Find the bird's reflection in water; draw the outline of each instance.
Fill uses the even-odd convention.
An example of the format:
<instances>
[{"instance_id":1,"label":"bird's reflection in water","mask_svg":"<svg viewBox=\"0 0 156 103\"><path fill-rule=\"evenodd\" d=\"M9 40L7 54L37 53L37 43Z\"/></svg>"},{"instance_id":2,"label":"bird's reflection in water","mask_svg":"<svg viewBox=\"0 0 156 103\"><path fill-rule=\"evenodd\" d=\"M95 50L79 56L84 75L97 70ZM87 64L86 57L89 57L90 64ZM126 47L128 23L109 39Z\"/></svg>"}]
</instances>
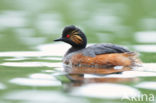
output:
<instances>
[{"instance_id":1,"label":"bird's reflection in water","mask_svg":"<svg viewBox=\"0 0 156 103\"><path fill-rule=\"evenodd\" d=\"M71 89L73 87L82 86L83 84L96 83L121 83L130 82L138 80L138 78L123 78L121 77L122 78L116 77L118 78L114 77L107 77L107 75L113 74L117 74L121 75L123 71L129 71L133 69L129 67L115 67L103 68L87 67L71 66L73 67L65 65L64 64L64 69L67 74L67 76L66 74L67 78L72 82L66 84L66 87L67 85L68 89ZM88 77L84 75L86 75L91 75Z\"/></svg>"}]
</instances>

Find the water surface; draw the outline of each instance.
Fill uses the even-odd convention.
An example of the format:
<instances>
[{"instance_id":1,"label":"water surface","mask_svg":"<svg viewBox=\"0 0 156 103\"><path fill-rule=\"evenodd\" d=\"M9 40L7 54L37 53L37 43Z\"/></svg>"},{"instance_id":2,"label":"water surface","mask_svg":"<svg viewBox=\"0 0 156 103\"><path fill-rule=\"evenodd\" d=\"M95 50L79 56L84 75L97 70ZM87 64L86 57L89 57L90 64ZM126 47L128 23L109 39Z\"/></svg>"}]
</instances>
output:
<instances>
[{"instance_id":1,"label":"water surface","mask_svg":"<svg viewBox=\"0 0 156 103\"><path fill-rule=\"evenodd\" d=\"M72 102L91 103L110 103L130 102L134 103L143 102L155 103L156 95L156 38L156 18L155 20L156 13L155 0L130 0L132 1L124 0L115 1L111 0L96 0L92 1L86 0L78 0L80 1L72 0L67 1L59 0L16 0L12 1L6 0L1 0L0 3L0 103L54 103L68 103ZM70 46L63 43L54 43L53 40L61 36L61 32L64 26L72 24L79 26L87 35L89 45L97 43L113 43L128 47L130 50L138 52L139 57L143 62L142 67L136 68L132 70L124 70L117 68L124 72L110 73L112 74L102 73L99 75L96 74L96 70L87 71L83 69L77 69L82 71L81 72L72 74L66 71L62 64L62 60L63 56ZM133 102L130 97L137 98ZM144 94L143 100L139 98ZM151 99L153 95L155 98Z\"/></svg>"}]
</instances>

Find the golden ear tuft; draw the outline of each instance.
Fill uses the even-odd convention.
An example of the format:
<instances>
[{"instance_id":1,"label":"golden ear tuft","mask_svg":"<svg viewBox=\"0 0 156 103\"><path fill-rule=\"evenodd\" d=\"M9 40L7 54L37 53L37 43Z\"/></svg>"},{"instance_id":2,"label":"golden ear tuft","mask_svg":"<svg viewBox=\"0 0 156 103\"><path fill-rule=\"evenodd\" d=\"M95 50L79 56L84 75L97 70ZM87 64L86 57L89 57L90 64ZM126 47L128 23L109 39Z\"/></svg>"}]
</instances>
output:
<instances>
[{"instance_id":1,"label":"golden ear tuft","mask_svg":"<svg viewBox=\"0 0 156 103\"><path fill-rule=\"evenodd\" d=\"M77 44L82 44L83 40L79 35L72 35L70 39Z\"/></svg>"},{"instance_id":2,"label":"golden ear tuft","mask_svg":"<svg viewBox=\"0 0 156 103\"><path fill-rule=\"evenodd\" d=\"M79 32L77 30L73 30L71 33L71 35L77 35Z\"/></svg>"}]
</instances>

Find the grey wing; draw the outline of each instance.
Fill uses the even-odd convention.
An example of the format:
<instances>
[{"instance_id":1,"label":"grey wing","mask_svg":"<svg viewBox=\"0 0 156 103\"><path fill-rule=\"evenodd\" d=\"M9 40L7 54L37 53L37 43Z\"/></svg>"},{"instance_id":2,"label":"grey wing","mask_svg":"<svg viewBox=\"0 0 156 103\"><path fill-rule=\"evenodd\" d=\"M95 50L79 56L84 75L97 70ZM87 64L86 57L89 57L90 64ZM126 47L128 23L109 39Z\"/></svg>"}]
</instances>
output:
<instances>
[{"instance_id":1,"label":"grey wing","mask_svg":"<svg viewBox=\"0 0 156 103\"><path fill-rule=\"evenodd\" d=\"M93 56L91 57L102 54L114 53L118 53L131 52L129 50L121 46L112 44L96 44L91 46L90 46L85 49L87 49L85 53L84 54L88 56Z\"/></svg>"}]
</instances>

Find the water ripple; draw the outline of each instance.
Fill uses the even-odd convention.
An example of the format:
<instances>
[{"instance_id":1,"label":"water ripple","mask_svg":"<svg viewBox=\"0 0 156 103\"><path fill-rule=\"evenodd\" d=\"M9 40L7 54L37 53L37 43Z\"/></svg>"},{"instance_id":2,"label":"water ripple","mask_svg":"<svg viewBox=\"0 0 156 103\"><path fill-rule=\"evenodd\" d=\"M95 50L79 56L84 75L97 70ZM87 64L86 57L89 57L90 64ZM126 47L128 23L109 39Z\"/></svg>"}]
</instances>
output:
<instances>
[{"instance_id":1,"label":"water ripple","mask_svg":"<svg viewBox=\"0 0 156 103\"><path fill-rule=\"evenodd\" d=\"M140 95L140 92L136 89L129 86L117 84L107 83L102 83L98 84L94 83L96 84L91 84L85 85L81 87L76 88L72 91L71 92L72 95L81 96L91 97L102 98L116 99L121 98L121 99L125 97L125 96L130 97L134 97Z\"/></svg>"},{"instance_id":2,"label":"water ripple","mask_svg":"<svg viewBox=\"0 0 156 103\"><path fill-rule=\"evenodd\" d=\"M56 80L52 80L42 79L37 79L33 78L35 79L27 78L16 78L12 79L8 82L20 85L31 86L61 86L61 82Z\"/></svg>"},{"instance_id":3,"label":"water ripple","mask_svg":"<svg viewBox=\"0 0 156 103\"><path fill-rule=\"evenodd\" d=\"M48 62L50 63L46 62L4 62L6 63L2 63L0 64L1 66L5 66L18 67L62 67L62 63L61 62L59 63L60 62L54 63L52 63Z\"/></svg>"},{"instance_id":4,"label":"water ripple","mask_svg":"<svg viewBox=\"0 0 156 103\"><path fill-rule=\"evenodd\" d=\"M28 103L26 102L31 103L71 103L71 101L74 101L74 103L90 103L85 99L81 98L81 99L76 98L63 95L63 93L58 92L54 91L38 90L25 90L21 91L14 91L7 93L4 97L5 99L12 100L22 100L26 101L23 103Z\"/></svg>"},{"instance_id":5,"label":"water ripple","mask_svg":"<svg viewBox=\"0 0 156 103\"><path fill-rule=\"evenodd\" d=\"M145 89L149 89L156 90L156 81L152 81L148 82L149 81L145 82L147 81L139 83L136 85L136 87Z\"/></svg>"},{"instance_id":6,"label":"water ripple","mask_svg":"<svg viewBox=\"0 0 156 103\"><path fill-rule=\"evenodd\" d=\"M4 84L0 83L0 89L5 89L6 88Z\"/></svg>"}]
</instances>

